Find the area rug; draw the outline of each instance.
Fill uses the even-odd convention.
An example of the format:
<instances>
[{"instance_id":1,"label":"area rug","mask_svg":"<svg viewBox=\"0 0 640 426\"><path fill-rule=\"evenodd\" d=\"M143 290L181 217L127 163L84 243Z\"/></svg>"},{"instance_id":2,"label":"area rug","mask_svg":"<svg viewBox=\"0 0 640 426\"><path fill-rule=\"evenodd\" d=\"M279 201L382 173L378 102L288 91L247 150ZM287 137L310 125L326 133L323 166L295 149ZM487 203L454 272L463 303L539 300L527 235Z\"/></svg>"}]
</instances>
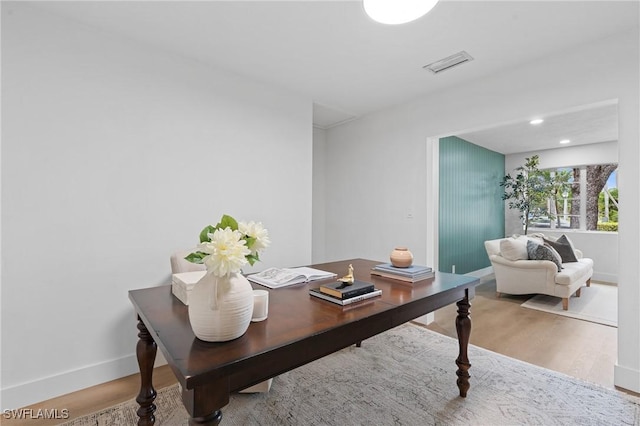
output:
<instances>
[{"instance_id":1,"label":"area rug","mask_svg":"<svg viewBox=\"0 0 640 426\"><path fill-rule=\"evenodd\" d=\"M234 394L223 412L222 425L298 425L302 426L337 425L553 425L640 425L640 399L510 358L473 346L469 347L471 386L467 398L459 397L455 381L457 341L413 324L406 324L365 341L360 348L353 346L277 377L268 393L256 394ZM101 426L134 425L137 420L135 400L119 405L64 424L75 426L97 425ZM187 415L180 400L178 385L158 391L156 425L180 426L188 424Z\"/></svg>"},{"instance_id":2,"label":"area rug","mask_svg":"<svg viewBox=\"0 0 640 426\"><path fill-rule=\"evenodd\" d=\"M557 297L542 295L537 295L524 302L521 306L527 308L602 324L610 326L617 327L617 302L618 293L617 286L604 284L592 283L590 287L584 287L582 288L580 297L571 297L569 300L569 308L566 312L562 308L562 299Z\"/></svg>"}]
</instances>

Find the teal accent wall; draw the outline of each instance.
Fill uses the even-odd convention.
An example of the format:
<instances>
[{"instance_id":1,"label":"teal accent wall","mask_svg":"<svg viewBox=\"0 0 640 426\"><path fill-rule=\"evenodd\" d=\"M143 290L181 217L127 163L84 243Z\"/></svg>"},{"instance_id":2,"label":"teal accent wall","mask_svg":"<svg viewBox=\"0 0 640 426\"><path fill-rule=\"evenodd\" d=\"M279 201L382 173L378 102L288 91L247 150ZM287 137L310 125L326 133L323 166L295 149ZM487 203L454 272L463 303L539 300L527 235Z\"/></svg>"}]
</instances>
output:
<instances>
[{"instance_id":1,"label":"teal accent wall","mask_svg":"<svg viewBox=\"0 0 640 426\"><path fill-rule=\"evenodd\" d=\"M439 139L439 237L438 270L444 272L451 272L454 264L456 273L463 274L491 266L483 245L485 240L503 237L505 220L504 203L502 199L502 189L499 184L505 173L504 162L504 155L478 146L454 136Z\"/></svg>"}]
</instances>

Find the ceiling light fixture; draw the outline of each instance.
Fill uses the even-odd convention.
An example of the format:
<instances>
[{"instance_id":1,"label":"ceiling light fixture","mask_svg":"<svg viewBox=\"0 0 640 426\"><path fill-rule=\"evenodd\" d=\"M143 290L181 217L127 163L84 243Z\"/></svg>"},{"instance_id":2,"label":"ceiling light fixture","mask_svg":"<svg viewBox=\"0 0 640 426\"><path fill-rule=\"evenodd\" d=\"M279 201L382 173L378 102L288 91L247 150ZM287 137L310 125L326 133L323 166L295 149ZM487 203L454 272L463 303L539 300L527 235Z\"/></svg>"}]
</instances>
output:
<instances>
[{"instance_id":1,"label":"ceiling light fixture","mask_svg":"<svg viewBox=\"0 0 640 426\"><path fill-rule=\"evenodd\" d=\"M363 7L368 16L374 20L380 23L393 25L406 23L418 19L430 11L436 4L439 0L363 0Z\"/></svg>"},{"instance_id":2,"label":"ceiling light fixture","mask_svg":"<svg viewBox=\"0 0 640 426\"><path fill-rule=\"evenodd\" d=\"M533 125L537 125L543 123L544 121L543 119L537 118L539 119L534 119L530 121L530 124Z\"/></svg>"},{"instance_id":3,"label":"ceiling light fixture","mask_svg":"<svg viewBox=\"0 0 640 426\"><path fill-rule=\"evenodd\" d=\"M569 139L565 139L563 140L562 140L558 143L563 144L569 144L571 141Z\"/></svg>"}]
</instances>

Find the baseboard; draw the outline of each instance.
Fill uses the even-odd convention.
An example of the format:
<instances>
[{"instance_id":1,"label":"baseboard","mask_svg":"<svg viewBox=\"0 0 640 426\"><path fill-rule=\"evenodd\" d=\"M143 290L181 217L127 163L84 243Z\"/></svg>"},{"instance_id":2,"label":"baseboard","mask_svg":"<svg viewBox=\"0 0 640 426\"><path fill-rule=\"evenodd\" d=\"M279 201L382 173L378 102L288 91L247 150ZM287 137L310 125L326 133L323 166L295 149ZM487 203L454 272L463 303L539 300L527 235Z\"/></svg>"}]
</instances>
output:
<instances>
[{"instance_id":1,"label":"baseboard","mask_svg":"<svg viewBox=\"0 0 640 426\"><path fill-rule=\"evenodd\" d=\"M614 385L621 388L638 393L640 393L640 371L627 368L616 364L614 367Z\"/></svg>"},{"instance_id":2,"label":"baseboard","mask_svg":"<svg viewBox=\"0 0 640 426\"><path fill-rule=\"evenodd\" d=\"M493 278L493 267L488 267L482 269L470 272L464 275L475 277L480 279L481 284ZM435 317L434 313L430 313L423 316L417 318L413 321L424 325L428 325L435 321Z\"/></svg>"},{"instance_id":3,"label":"baseboard","mask_svg":"<svg viewBox=\"0 0 640 426\"><path fill-rule=\"evenodd\" d=\"M493 270L493 267L490 266L485 268L469 272L470 273L463 274L465 275L474 277L480 279L480 284L482 284L486 282L495 278Z\"/></svg>"},{"instance_id":4,"label":"baseboard","mask_svg":"<svg viewBox=\"0 0 640 426\"><path fill-rule=\"evenodd\" d=\"M594 271L592 278L593 281L603 282L608 283L617 284L618 282L618 275L616 274L605 273L601 273Z\"/></svg>"},{"instance_id":5,"label":"baseboard","mask_svg":"<svg viewBox=\"0 0 640 426\"><path fill-rule=\"evenodd\" d=\"M1 389L2 398L0 402L0 411L21 408L93 386L140 372L135 354L129 355L122 358L116 359L32 381ZM158 350L155 366L166 364L166 360Z\"/></svg>"}]
</instances>

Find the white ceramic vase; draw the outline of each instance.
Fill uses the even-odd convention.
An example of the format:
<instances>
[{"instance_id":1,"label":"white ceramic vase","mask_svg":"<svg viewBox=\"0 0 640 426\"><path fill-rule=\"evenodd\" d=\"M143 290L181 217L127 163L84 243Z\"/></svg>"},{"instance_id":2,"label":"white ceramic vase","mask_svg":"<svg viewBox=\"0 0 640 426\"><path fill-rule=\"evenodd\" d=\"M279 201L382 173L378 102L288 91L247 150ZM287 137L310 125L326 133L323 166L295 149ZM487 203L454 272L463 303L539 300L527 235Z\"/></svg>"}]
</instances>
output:
<instances>
[{"instance_id":1,"label":"white ceramic vase","mask_svg":"<svg viewBox=\"0 0 640 426\"><path fill-rule=\"evenodd\" d=\"M253 290L248 280L241 273L233 273L219 278L208 272L204 277L195 284L189 298L188 312L191 326L197 338L210 342L220 342L232 340L241 336L246 332L251 320L253 309Z\"/></svg>"}]
</instances>

